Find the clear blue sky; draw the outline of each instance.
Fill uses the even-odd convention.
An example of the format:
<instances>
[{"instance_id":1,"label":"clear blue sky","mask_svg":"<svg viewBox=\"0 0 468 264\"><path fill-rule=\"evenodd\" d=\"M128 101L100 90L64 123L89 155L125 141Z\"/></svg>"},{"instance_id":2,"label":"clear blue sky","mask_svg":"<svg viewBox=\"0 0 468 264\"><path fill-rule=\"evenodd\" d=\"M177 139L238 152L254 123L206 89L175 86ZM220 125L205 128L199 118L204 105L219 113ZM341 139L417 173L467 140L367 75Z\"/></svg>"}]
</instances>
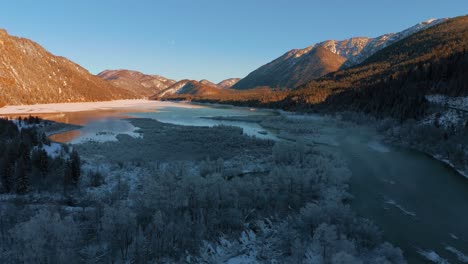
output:
<instances>
[{"instance_id":1,"label":"clear blue sky","mask_svg":"<svg viewBox=\"0 0 468 264\"><path fill-rule=\"evenodd\" d=\"M56 55L64 56L76 62L95 74L105 69L127 68L177 79L206 79L217 81L231 77L243 77L251 71L294 48L302 48L326 39L342 39L354 36L376 36L386 33L398 31L430 18L454 17L468 13L468 0L344 0L324 1L302 0L141 0L124 1L96 0L53 0L49 1L27 0L14 0L3 3L0 8L0 28L4 28L11 34L29 38L37 42Z\"/></svg>"}]
</instances>

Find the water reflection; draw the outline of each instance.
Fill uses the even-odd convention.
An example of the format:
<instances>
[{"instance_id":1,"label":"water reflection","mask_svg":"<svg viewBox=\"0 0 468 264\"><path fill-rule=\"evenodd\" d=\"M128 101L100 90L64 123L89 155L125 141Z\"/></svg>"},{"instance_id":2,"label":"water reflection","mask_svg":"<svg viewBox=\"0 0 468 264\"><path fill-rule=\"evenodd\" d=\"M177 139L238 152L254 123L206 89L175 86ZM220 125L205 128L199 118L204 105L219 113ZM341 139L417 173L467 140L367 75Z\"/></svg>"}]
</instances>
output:
<instances>
[{"instance_id":1,"label":"water reflection","mask_svg":"<svg viewBox=\"0 0 468 264\"><path fill-rule=\"evenodd\" d=\"M62 133L54 134L48 137L52 140L52 141L64 143L70 142L76 138L78 138L81 134L80 130L70 130L72 131L67 131Z\"/></svg>"},{"instance_id":2,"label":"water reflection","mask_svg":"<svg viewBox=\"0 0 468 264\"><path fill-rule=\"evenodd\" d=\"M271 115L272 112L264 110L253 111L247 108L199 106L195 106L185 103L181 103L177 106L156 105L152 108L144 107L140 108L136 107L126 108L110 108L87 111L33 114L44 119L66 124L82 126L80 128L54 134L49 136L51 140L63 143L79 143L90 140L99 142L103 141L116 140L117 134L126 134L135 137L141 136L136 133L137 128L124 119L139 118L147 118L157 120L161 122L189 126L204 126L227 125L237 126L243 128L245 134L268 139L276 139L275 135L271 131L267 131L257 123L237 121L228 121L207 119L206 117L223 116L232 116ZM30 115L10 115L9 118L25 117Z\"/></svg>"}]
</instances>

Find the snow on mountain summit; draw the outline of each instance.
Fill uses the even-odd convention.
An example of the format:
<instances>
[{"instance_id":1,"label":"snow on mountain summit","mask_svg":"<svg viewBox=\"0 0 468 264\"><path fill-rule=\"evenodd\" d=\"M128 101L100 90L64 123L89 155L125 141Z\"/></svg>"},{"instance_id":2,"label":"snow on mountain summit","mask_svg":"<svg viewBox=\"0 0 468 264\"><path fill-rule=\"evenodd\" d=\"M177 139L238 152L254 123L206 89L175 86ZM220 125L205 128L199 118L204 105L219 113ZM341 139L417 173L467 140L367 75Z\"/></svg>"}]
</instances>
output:
<instances>
[{"instance_id":1,"label":"snow on mountain summit","mask_svg":"<svg viewBox=\"0 0 468 264\"><path fill-rule=\"evenodd\" d=\"M352 66L360 63L375 53L391 44L427 28L438 24L447 20L448 19L436 19L432 18L428 20L417 24L398 33L390 33L379 36L375 38L365 37L353 37L348 39L337 41L339 40L328 40L315 44L303 49L292 50L296 59L308 53L313 49L319 46L325 47L325 48L334 53L344 57L348 60L345 64L345 66Z\"/></svg>"},{"instance_id":2,"label":"snow on mountain summit","mask_svg":"<svg viewBox=\"0 0 468 264\"><path fill-rule=\"evenodd\" d=\"M447 20L445 19L429 19L429 20L419 23L398 33L390 33L379 36L375 38L369 38L365 37L359 38L352 38L341 41L336 41L337 44L341 44L334 48L329 46L329 50L347 58L347 60L343 66L346 67L350 67L362 62L375 53L384 48L392 44L418 32L429 27L431 27ZM344 41L346 45L342 45Z\"/></svg>"}]
</instances>

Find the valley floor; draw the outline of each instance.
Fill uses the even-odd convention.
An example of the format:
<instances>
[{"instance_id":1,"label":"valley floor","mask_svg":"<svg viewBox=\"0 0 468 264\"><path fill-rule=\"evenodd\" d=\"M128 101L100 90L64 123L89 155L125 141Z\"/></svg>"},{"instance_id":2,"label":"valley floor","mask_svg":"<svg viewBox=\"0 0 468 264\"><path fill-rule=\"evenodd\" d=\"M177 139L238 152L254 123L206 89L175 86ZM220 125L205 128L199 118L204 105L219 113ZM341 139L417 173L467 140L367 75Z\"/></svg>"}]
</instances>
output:
<instances>
[{"instance_id":1,"label":"valley floor","mask_svg":"<svg viewBox=\"0 0 468 264\"><path fill-rule=\"evenodd\" d=\"M413 230L425 230L430 223L422 220L427 212L421 210L418 199L401 196L401 189L412 185L411 178L421 179L410 174L427 167L426 181L435 181L426 190L436 194L445 172L443 167L431 164L413 153L406 153L398 159L408 172L394 169L390 161L401 153L383 143L383 138L370 129L327 116L294 114L283 112L279 115L223 116L209 118L215 119L258 123L280 140L264 140L244 135L241 128L228 126L202 127L172 125L145 118L121 119L133 125L140 136L115 135L115 140L106 142L86 141L71 146L81 154L83 171L78 190L64 195L60 192L34 192L25 196L3 195L0 204L3 208L0 220L4 224L0 232L0 241L15 241L11 246L2 245L4 260L18 247L35 247L37 251L47 254L46 247L29 241L31 234L23 234L20 228L28 228L58 215L58 225L64 224L88 229L86 236L79 232L68 234L71 240L63 241L58 230L43 229L34 231L37 238L54 233L52 243L63 244L63 251L82 259L121 262L136 261L141 258L147 261L203 263L268 263L275 261L282 263L297 263L301 261L343 263L405 263L401 251L384 242L378 227L354 214L377 219L378 225L384 227L384 238L390 237L392 242L401 242L404 230L394 228L396 221L412 227L415 218L419 222ZM410 244L404 244L405 255L411 263L424 263L423 258L436 256L442 259L456 260L452 252L466 253L464 246L450 237L466 237L462 230L451 230L447 227L427 237L411 238ZM60 112L73 107L77 111L101 109L116 105L128 110L137 105L138 101L91 103L86 106L42 106L35 109ZM178 103L140 101L147 108L170 106ZM445 232L449 240L445 241L452 251L439 247L437 241ZM49 134L73 127L55 124L47 129ZM449 178L454 190L461 184ZM436 221L449 226L453 225L443 218ZM54 260L65 261L68 257L56 255ZM457 196L446 198L456 202L464 199ZM33 256L22 255L22 261L30 261ZM446 217L451 218L453 211L446 211ZM355 198L351 196L348 189L350 184ZM411 168L415 155L417 167ZM73 248L81 248L79 252L73 252ZM141 244L147 251L140 252Z\"/></svg>"},{"instance_id":2,"label":"valley floor","mask_svg":"<svg viewBox=\"0 0 468 264\"><path fill-rule=\"evenodd\" d=\"M86 142L70 146L81 154L82 173L76 189L35 189L34 184L26 195L2 194L0 205L0 263L35 262L45 258L47 263L88 263L92 262L135 263L235 263L241 261L245 263L289 263L325 261L330 262L351 261L405 263L400 250L383 241L377 227L370 222L355 215L349 208L347 186L349 172L342 160L332 154L299 144L276 142L243 135L241 128L227 126L199 127L170 125L147 119L130 119L131 124L139 128L140 137L117 135L118 141L100 143ZM30 252L21 253L23 248L29 248Z\"/></svg>"}]
</instances>

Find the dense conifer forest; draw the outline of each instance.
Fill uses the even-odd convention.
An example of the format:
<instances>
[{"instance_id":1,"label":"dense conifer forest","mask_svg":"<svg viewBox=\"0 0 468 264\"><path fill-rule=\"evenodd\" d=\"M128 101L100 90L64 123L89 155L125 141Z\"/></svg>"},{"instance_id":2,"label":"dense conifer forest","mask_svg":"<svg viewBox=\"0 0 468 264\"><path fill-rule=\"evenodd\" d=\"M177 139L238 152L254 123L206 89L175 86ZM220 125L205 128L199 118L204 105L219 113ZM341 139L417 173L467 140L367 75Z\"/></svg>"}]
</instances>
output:
<instances>
[{"instance_id":1,"label":"dense conifer forest","mask_svg":"<svg viewBox=\"0 0 468 264\"><path fill-rule=\"evenodd\" d=\"M79 154L75 151L71 151L67 148L63 149L57 143L53 143L48 140L44 133L38 129L42 123L41 119L34 117L19 119L13 122L5 119L0 119L0 164L0 172L1 179L0 192L7 193L25 194L32 191L68 189L77 185L80 179L80 159ZM55 153L51 154L47 151L55 150Z\"/></svg>"}]
</instances>

